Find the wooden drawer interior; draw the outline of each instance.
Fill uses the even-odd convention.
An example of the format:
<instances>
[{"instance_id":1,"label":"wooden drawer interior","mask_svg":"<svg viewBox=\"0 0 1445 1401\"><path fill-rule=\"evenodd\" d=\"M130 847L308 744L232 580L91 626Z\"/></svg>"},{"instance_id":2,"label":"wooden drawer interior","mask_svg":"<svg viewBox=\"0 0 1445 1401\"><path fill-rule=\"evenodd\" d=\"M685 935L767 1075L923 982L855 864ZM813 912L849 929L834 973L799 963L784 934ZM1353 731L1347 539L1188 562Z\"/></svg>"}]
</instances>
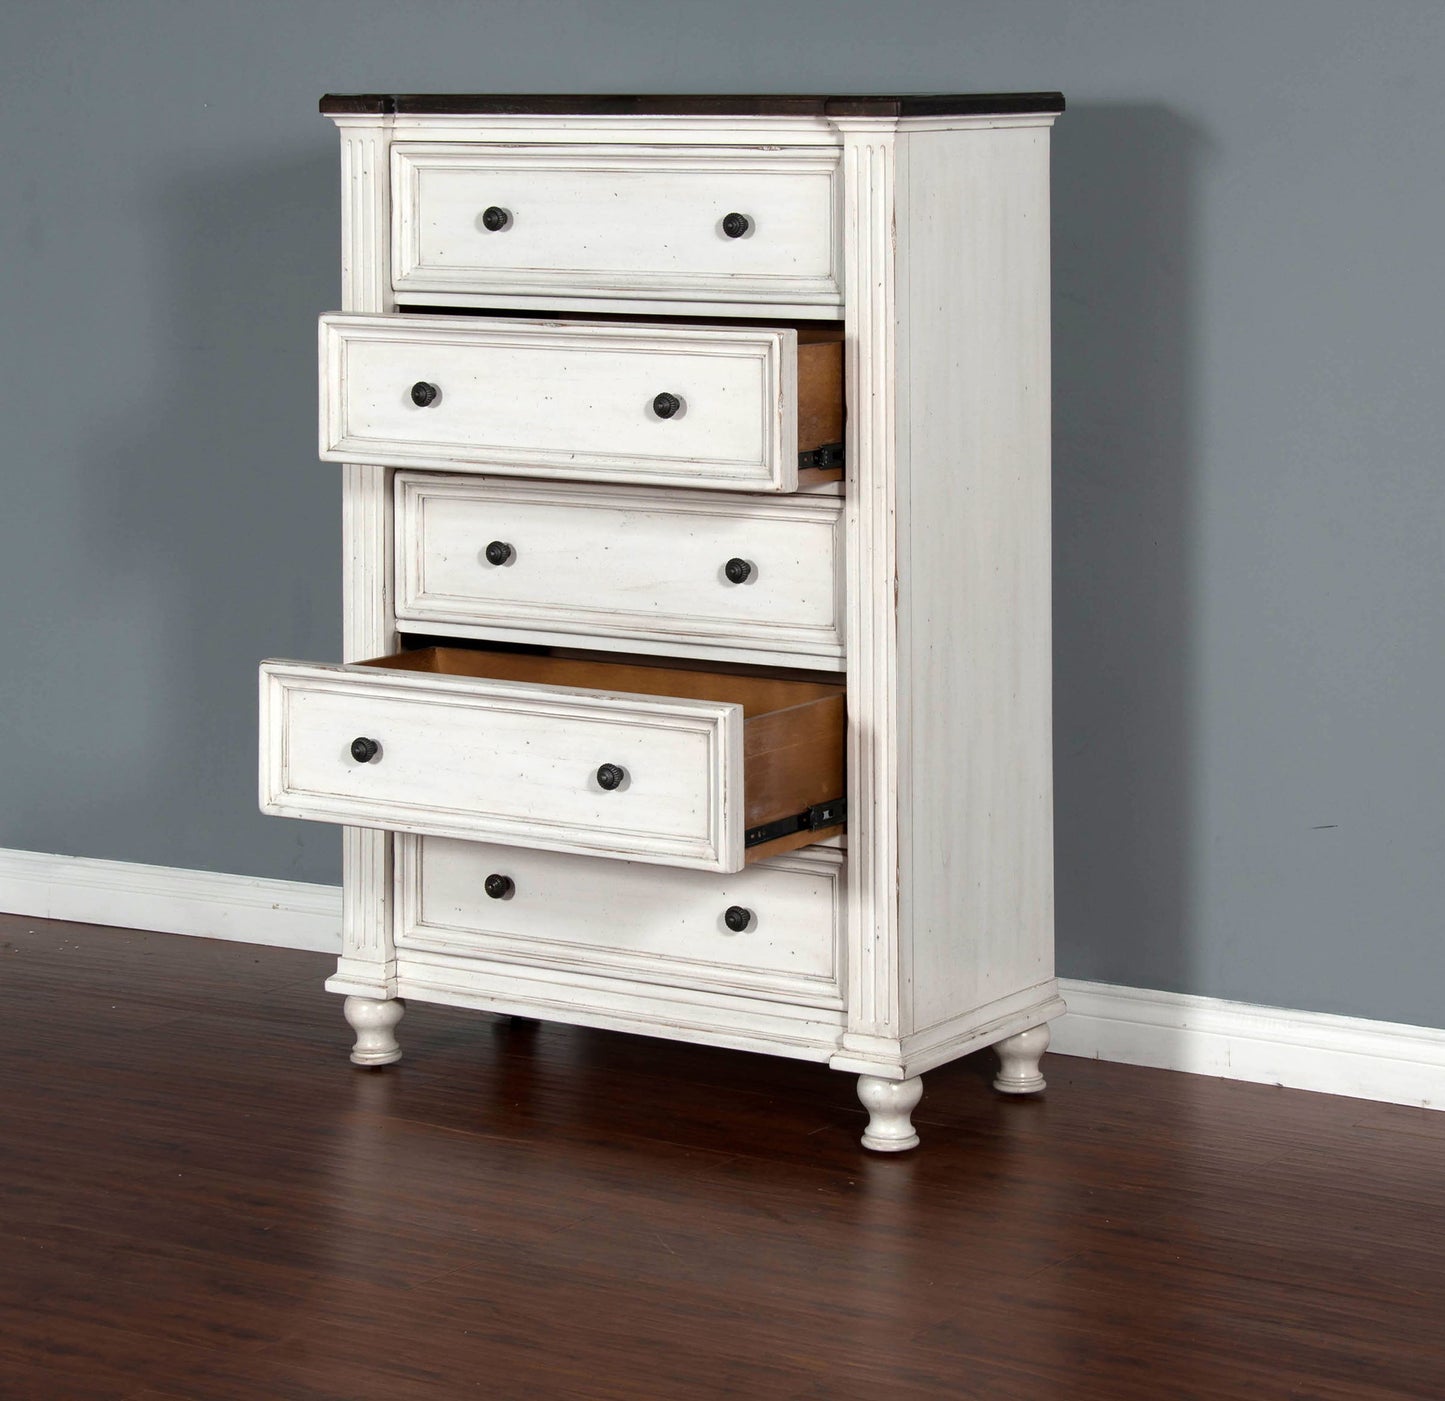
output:
<instances>
[{"instance_id":1,"label":"wooden drawer interior","mask_svg":"<svg viewBox=\"0 0 1445 1401\"><path fill-rule=\"evenodd\" d=\"M829 328L798 327L798 414L799 486L826 480L842 480L842 456L845 422L845 371L843 332Z\"/></svg>"}]
</instances>

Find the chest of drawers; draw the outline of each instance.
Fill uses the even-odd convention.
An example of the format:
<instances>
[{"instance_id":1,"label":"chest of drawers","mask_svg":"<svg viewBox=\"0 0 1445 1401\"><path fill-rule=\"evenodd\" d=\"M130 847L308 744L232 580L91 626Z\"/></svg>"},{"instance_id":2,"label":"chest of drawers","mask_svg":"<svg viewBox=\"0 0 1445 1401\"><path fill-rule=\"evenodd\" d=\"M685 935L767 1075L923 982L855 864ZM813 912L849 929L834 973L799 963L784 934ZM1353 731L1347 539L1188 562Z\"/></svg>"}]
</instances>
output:
<instances>
[{"instance_id":1,"label":"chest of drawers","mask_svg":"<svg viewBox=\"0 0 1445 1401\"><path fill-rule=\"evenodd\" d=\"M346 655L340 664L269 661L261 669L261 803L265 811L344 825L343 955L327 987L344 996L359 1066L392 1063L405 998L817 1060L858 1075L869 1149L908 1149L924 1071L994 1044L1002 1092L1036 1092L1049 1019L1062 1011L1053 972L1050 687L1048 142L1058 94L911 97L326 97L343 145L343 311L321 319L321 457L342 464Z\"/></svg>"}]
</instances>

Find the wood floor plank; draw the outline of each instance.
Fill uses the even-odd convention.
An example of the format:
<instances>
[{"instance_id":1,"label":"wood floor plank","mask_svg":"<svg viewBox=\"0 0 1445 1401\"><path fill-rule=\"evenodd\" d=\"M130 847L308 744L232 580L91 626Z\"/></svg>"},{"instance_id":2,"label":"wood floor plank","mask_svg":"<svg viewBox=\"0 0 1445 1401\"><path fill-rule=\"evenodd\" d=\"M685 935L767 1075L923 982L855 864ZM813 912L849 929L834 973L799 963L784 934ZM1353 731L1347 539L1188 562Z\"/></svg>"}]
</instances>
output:
<instances>
[{"instance_id":1,"label":"wood floor plank","mask_svg":"<svg viewBox=\"0 0 1445 1401\"><path fill-rule=\"evenodd\" d=\"M968 1398L972 1401L1176 1401L1396 1401L1444 1396L1445 1114L1053 1057L1046 1096L1018 1103L993 1093L986 1056L927 1076L919 1154L875 1158L857 1146L862 1119L849 1078L814 1065L427 1007L411 1008L401 1030L407 1058L380 1073L351 1068L338 1001L320 989L329 959L203 940L0 917L0 974L10 1015L0 1025L0 1396L148 1401L440 1401L461 1396L626 1398Z\"/></svg>"}]
</instances>

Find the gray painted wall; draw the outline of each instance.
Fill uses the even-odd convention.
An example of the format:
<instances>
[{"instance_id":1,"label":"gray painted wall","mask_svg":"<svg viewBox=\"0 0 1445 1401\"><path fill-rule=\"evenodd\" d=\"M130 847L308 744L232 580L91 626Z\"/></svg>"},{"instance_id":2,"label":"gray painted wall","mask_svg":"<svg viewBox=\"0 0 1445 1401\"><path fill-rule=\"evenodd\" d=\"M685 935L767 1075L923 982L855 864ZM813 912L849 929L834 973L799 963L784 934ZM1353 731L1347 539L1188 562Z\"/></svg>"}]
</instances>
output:
<instances>
[{"instance_id":1,"label":"gray painted wall","mask_svg":"<svg viewBox=\"0 0 1445 1401\"><path fill-rule=\"evenodd\" d=\"M260 818L254 807L254 665L261 655L333 658L339 649L338 473L314 461L313 316L338 302L336 135L314 109L322 90L1065 90L1071 109L1056 129L1056 556L1059 964L1066 975L1442 1026L1441 910L1445 908L1445 473L1441 355L1445 5L1308 0L1169 6L1089 0L988 3L465 3L316 0L9 3L0 9L0 317L0 502L0 846L321 881L338 878L338 839L328 828Z\"/></svg>"}]
</instances>

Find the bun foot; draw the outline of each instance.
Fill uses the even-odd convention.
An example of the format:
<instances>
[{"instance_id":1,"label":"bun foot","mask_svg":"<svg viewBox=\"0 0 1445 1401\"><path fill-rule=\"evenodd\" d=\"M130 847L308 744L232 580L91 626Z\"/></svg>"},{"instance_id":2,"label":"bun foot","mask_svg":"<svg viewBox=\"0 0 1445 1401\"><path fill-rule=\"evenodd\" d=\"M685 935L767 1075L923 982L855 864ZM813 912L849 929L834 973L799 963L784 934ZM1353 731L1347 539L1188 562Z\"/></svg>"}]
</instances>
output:
<instances>
[{"instance_id":1,"label":"bun foot","mask_svg":"<svg viewBox=\"0 0 1445 1401\"><path fill-rule=\"evenodd\" d=\"M1016 1095L1031 1094L1044 1090L1046 1083L1040 1071L1040 1061L1050 1042L1049 1028L1046 1023L1016 1034L997 1043L994 1048L1000 1059L1000 1070L994 1081L994 1088L1003 1093Z\"/></svg>"},{"instance_id":2,"label":"bun foot","mask_svg":"<svg viewBox=\"0 0 1445 1401\"><path fill-rule=\"evenodd\" d=\"M344 1015L357 1036L350 1058L357 1066L378 1067L393 1063L400 1059L402 1053L395 1034L395 1029L405 1010L404 1002L397 999L382 1000L353 995L345 998Z\"/></svg>"},{"instance_id":3,"label":"bun foot","mask_svg":"<svg viewBox=\"0 0 1445 1401\"><path fill-rule=\"evenodd\" d=\"M916 1147L920 1140L911 1123L911 1113L919 1102L922 1091L921 1076L899 1082L862 1074L858 1082L859 1099L870 1114L870 1119L861 1141L864 1147L877 1152L898 1152Z\"/></svg>"}]
</instances>

